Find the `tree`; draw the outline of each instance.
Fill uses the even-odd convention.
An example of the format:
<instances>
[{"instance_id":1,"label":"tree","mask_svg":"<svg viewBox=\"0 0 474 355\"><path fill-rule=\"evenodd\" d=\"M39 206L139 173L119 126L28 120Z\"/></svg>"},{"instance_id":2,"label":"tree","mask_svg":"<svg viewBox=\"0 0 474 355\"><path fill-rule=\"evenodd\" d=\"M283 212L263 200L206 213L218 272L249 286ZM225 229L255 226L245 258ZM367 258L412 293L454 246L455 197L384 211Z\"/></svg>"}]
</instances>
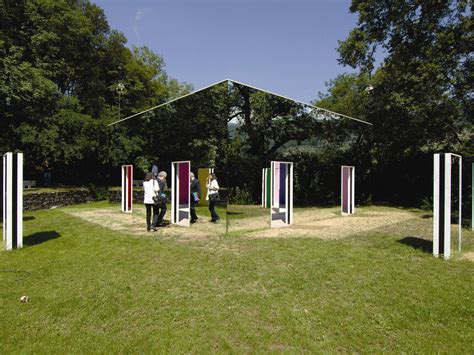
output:
<instances>
[{"instance_id":1,"label":"tree","mask_svg":"<svg viewBox=\"0 0 474 355\"><path fill-rule=\"evenodd\" d=\"M380 199L391 199L395 202L413 204L430 194L430 186L426 182L429 177L431 154L438 151L462 152L469 157L473 157L472 142L474 138L472 96L473 70L471 37L473 26L471 4L465 0L435 1L399 0L393 1L353 0L349 11L359 14L359 22L345 41L339 42L340 63L357 68L371 79L369 84L373 86L366 108L366 118L374 124L373 135L370 140L370 151L377 164L377 180L392 183L392 191L387 194L387 189L379 186ZM383 51L386 55L380 66L375 69L375 55ZM425 173L420 172L424 167Z\"/></svg>"}]
</instances>

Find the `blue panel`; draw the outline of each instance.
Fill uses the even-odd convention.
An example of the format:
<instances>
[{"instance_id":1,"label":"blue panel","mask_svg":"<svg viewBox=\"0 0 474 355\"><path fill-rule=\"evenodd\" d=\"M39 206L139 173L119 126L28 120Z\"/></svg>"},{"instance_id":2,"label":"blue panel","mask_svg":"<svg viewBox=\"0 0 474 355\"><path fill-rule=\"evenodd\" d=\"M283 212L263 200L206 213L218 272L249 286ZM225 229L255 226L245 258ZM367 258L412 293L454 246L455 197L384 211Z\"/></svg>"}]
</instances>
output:
<instances>
[{"instance_id":1,"label":"blue panel","mask_svg":"<svg viewBox=\"0 0 474 355\"><path fill-rule=\"evenodd\" d=\"M279 194L279 200L280 208L286 208L286 187L287 189L286 183L286 179L288 167L287 164L281 163L280 166L280 181L279 185L280 189Z\"/></svg>"}]
</instances>

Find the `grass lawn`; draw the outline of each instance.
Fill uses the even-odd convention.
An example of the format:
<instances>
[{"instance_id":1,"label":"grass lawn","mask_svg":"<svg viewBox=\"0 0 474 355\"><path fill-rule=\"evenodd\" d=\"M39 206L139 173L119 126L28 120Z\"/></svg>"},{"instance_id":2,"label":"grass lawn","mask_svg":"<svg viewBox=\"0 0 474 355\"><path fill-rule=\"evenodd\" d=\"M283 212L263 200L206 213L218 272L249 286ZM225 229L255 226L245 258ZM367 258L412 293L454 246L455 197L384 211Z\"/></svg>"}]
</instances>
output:
<instances>
[{"instance_id":1,"label":"grass lawn","mask_svg":"<svg viewBox=\"0 0 474 355\"><path fill-rule=\"evenodd\" d=\"M114 230L75 216L73 211L111 208L107 203L94 203L74 207L25 213L25 248L11 252L0 251L0 353L47 353L134 352L304 352L427 352L474 353L474 262L456 254L451 261L436 260L426 250L429 243L417 238L417 232L432 222L420 211L405 211L413 214L413 221L361 232L357 230L343 238L287 237L257 238L248 236L245 230L203 239L164 238L160 233L137 234ZM242 207L229 208L229 225L244 220L246 216L266 218L265 211ZM465 251L474 252L474 233L466 229L463 234ZM381 210L394 213L399 209L386 207L367 207L358 211L362 217ZM29 295L29 303L19 303L21 295ZM413 247L407 240L417 240Z\"/></svg>"}]
</instances>

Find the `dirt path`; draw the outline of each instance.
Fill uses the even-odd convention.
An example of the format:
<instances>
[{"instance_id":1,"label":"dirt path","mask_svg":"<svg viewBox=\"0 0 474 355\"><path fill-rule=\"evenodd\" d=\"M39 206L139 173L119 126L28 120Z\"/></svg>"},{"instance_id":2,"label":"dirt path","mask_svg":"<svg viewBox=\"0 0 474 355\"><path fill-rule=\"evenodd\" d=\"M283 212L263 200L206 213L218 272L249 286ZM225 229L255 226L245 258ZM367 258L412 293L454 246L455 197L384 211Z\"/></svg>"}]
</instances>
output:
<instances>
[{"instance_id":1,"label":"dirt path","mask_svg":"<svg viewBox=\"0 0 474 355\"><path fill-rule=\"evenodd\" d=\"M228 231L230 235L243 236L250 238L282 238L312 237L324 239L340 239L345 237L370 231L381 231L393 234L415 235L429 239L431 235L431 219L423 220L420 216L404 209L388 208L381 208L377 211L361 209L353 216L341 216L339 208L311 208L295 209L294 225L285 228L269 229L269 211L255 206L239 206L230 211L242 217L228 220ZM151 235L145 228L145 208L135 208L133 214L123 213L115 207L90 210L70 210L65 212L90 222L120 232L136 235ZM188 228L173 225L162 228L152 234L165 238L178 238L183 241L190 240L215 240L223 237L226 233L225 218L217 224L210 223L202 217L197 223Z\"/></svg>"}]
</instances>

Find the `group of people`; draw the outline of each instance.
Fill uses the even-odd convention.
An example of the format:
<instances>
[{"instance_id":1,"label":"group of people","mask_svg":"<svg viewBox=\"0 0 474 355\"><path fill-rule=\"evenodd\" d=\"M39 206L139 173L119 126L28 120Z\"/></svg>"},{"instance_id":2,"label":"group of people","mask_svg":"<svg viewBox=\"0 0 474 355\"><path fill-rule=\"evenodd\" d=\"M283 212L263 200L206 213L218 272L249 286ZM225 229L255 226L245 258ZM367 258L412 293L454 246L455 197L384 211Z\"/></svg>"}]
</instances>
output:
<instances>
[{"instance_id":1,"label":"group of people","mask_svg":"<svg viewBox=\"0 0 474 355\"><path fill-rule=\"evenodd\" d=\"M147 231L156 231L158 227L163 226L163 219L167 210L166 204L167 200L165 190L167 187L166 179L167 175L164 171L158 173L158 169L154 166L151 173L145 173L145 178L143 183L144 193L144 202L146 209L146 215ZM217 222L220 218L214 208L219 200L219 185L215 174L211 173L207 178L206 184L207 190L206 199L208 202L211 218L210 222ZM191 171L190 176L190 212L191 218L190 222L193 224L197 222L198 218L196 211L196 206L201 198L201 187L199 182Z\"/></svg>"}]
</instances>

